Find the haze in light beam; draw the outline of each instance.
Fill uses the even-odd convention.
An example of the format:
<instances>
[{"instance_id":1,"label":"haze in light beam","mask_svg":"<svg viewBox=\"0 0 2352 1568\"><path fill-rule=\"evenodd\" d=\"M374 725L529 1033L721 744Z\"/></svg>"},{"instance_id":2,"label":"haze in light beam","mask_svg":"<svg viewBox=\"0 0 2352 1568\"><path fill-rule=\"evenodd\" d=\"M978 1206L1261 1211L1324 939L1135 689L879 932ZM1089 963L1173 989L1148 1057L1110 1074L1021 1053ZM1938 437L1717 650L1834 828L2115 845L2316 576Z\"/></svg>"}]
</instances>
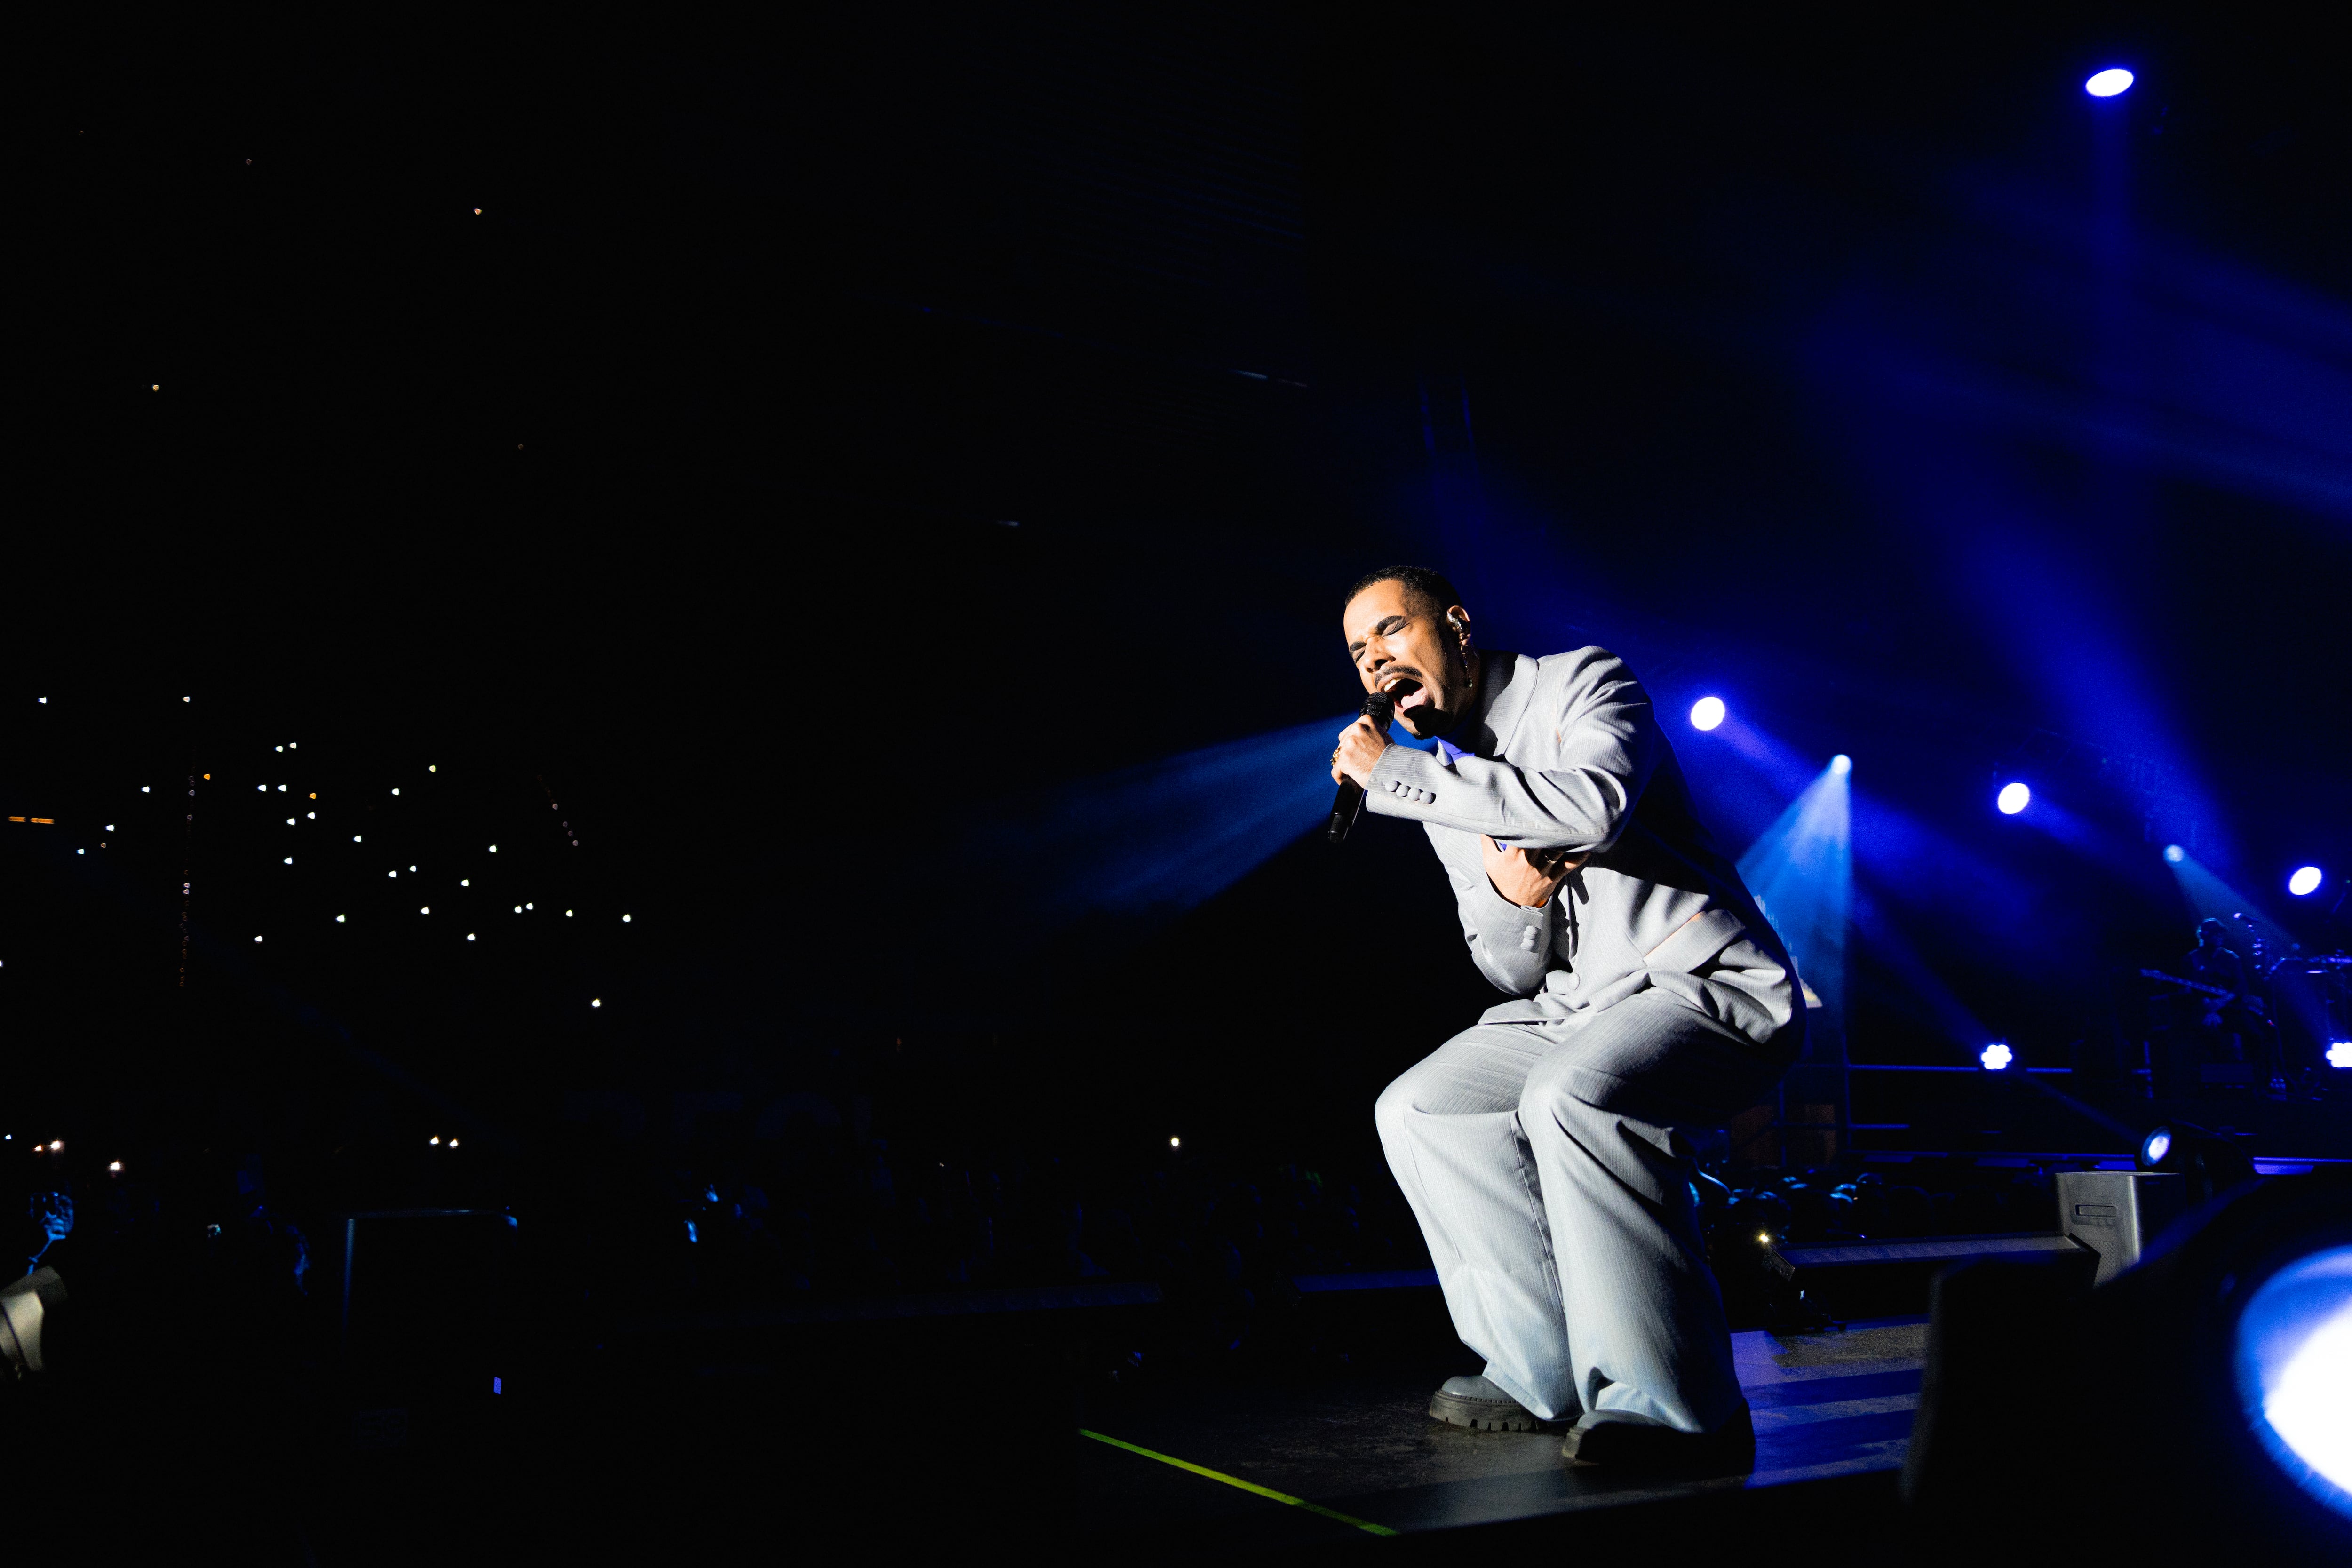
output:
<instances>
[{"instance_id":1,"label":"haze in light beam","mask_svg":"<svg viewBox=\"0 0 2352 1568\"><path fill-rule=\"evenodd\" d=\"M1739 859L1738 869L1796 962L1800 976L1822 1003L1813 1021L1833 1030L1842 1048L1844 1036L1846 932L1852 907L1852 847L1850 773L1826 768L1801 793Z\"/></svg>"},{"instance_id":2,"label":"haze in light beam","mask_svg":"<svg viewBox=\"0 0 2352 1568\"><path fill-rule=\"evenodd\" d=\"M1327 763L1333 738L1353 716L1343 714L1084 779L1054 791L1033 808L999 820L963 847L976 881L994 884L1006 907L1048 921L1099 911L1182 910L1215 895L1328 817L1333 792Z\"/></svg>"}]
</instances>

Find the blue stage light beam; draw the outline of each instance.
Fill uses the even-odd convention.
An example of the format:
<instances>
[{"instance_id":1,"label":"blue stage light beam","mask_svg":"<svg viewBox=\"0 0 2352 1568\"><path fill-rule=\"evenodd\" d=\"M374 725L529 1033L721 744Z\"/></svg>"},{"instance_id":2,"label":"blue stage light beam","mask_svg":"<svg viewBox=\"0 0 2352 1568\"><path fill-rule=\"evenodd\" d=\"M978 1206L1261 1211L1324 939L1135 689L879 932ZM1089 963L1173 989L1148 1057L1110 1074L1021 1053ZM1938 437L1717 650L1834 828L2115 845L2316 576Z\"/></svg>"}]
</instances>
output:
<instances>
[{"instance_id":1,"label":"blue stage light beam","mask_svg":"<svg viewBox=\"0 0 2352 1568\"><path fill-rule=\"evenodd\" d=\"M2177 845L2166 849L2165 858L2185 900L2198 920L2219 917L2231 926L2231 945L2251 962L2252 955L2244 949L2240 916L2258 932L2267 950L2267 958L2273 963L2295 945L2294 939L2263 909L2184 851L2176 858ZM2276 993L2279 1000L2293 1009L2313 1038L2326 1040L2331 1035L2323 1006L2315 994L2298 986L2281 986Z\"/></svg>"},{"instance_id":2,"label":"blue stage light beam","mask_svg":"<svg viewBox=\"0 0 2352 1568\"><path fill-rule=\"evenodd\" d=\"M992 824L965 846L975 880L998 884L1007 905L1045 923L1076 919L1093 911L1180 913L1214 896L1328 817L1332 792L1327 753L1352 714L1339 715L1276 731L1215 745L1073 783L1052 792L1038 805Z\"/></svg>"},{"instance_id":3,"label":"blue stage light beam","mask_svg":"<svg viewBox=\"0 0 2352 1568\"><path fill-rule=\"evenodd\" d=\"M1832 1028L1842 1049L1844 1037L1846 941L1853 900L1852 821L1849 766L1825 768L1749 847L1738 863L1740 873L1794 959L1800 978L1821 1001L1815 1021Z\"/></svg>"}]
</instances>

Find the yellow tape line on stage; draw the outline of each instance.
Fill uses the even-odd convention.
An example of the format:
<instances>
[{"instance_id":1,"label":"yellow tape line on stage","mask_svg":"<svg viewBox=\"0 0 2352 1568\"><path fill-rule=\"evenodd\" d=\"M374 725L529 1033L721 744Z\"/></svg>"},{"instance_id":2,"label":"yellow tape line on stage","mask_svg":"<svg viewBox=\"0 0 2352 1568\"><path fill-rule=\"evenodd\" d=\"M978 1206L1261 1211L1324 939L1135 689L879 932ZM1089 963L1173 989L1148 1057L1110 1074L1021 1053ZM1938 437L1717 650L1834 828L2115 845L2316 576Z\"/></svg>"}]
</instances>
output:
<instances>
[{"instance_id":1,"label":"yellow tape line on stage","mask_svg":"<svg viewBox=\"0 0 2352 1568\"><path fill-rule=\"evenodd\" d=\"M1295 1507L1375 1535L1396 1536L1400 1532L1389 1527L1360 1520L1293 1496L1094 1431L1081 1428L1081 1436L1279 1502Z\"/></svg>"}]
</instances>

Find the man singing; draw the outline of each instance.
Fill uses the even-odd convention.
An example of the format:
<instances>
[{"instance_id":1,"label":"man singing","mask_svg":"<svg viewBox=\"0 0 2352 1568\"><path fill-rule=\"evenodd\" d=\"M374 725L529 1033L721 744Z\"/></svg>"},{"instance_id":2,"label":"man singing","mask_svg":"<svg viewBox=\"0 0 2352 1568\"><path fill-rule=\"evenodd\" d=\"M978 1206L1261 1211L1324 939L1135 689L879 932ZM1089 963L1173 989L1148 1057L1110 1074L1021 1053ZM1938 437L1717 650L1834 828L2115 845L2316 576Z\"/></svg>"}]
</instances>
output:
<instances>
[{"instance_id":1,"label":"man singing","mask_svg":"<svg viewBox=\"0 0 2352 1568\"><path fill-rule=\"evenodd\" d=\"M1479 1428L1528 1430L1540 1419L1570 1422L1563 1454L1582 1463L1740 1465L1753 1457L1753 1436L1718 1289L1705 1262L1685 1128L1716 1127L1760 1099L1801 1048L1805 1019L1790 959L1750 894L1696 817L1685 783L1645 693L1619 658L1595 647L1540 658L1475 648L1470 616L1445 577L1421 567L1392 567L1367 574L1349 595L1342 628L1364 689L1392 695L1396 719L1436 752L1393 744L1364 719L1339 734L1331 771L1364 787L1370 810L1422 822L1453 885L1464 932L1477 967L1509 997L1393 1082L1374 1111L1388 1160L1423 1230L1458 1337L1486 1362L1482 1374L1448 1378L1430 1405L1435 1418Z\"/></svg>"}]
</instances>

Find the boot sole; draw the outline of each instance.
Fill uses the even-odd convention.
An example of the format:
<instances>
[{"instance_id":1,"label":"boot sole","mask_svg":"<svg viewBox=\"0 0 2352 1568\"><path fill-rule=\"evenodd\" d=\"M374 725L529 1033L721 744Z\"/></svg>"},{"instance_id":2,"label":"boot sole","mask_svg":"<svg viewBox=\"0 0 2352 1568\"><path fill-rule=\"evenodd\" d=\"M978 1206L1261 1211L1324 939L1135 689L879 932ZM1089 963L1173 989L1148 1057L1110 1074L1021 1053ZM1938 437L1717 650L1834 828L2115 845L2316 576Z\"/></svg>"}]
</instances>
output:
<instances>
[{"instance_id":1,"label":"boot sole","mask_svg":"<svg viewBox=\"0 0 2352 1568\"><path fill-rule=\"evenodd\" d=\"M1532 1432L1542 1423L1532 1413L1512 1403L1467 1398L1441 1392L1433 1395L1427 1414L1443 1423L1486 1431Z\"/></svg>"}]
</instances>

